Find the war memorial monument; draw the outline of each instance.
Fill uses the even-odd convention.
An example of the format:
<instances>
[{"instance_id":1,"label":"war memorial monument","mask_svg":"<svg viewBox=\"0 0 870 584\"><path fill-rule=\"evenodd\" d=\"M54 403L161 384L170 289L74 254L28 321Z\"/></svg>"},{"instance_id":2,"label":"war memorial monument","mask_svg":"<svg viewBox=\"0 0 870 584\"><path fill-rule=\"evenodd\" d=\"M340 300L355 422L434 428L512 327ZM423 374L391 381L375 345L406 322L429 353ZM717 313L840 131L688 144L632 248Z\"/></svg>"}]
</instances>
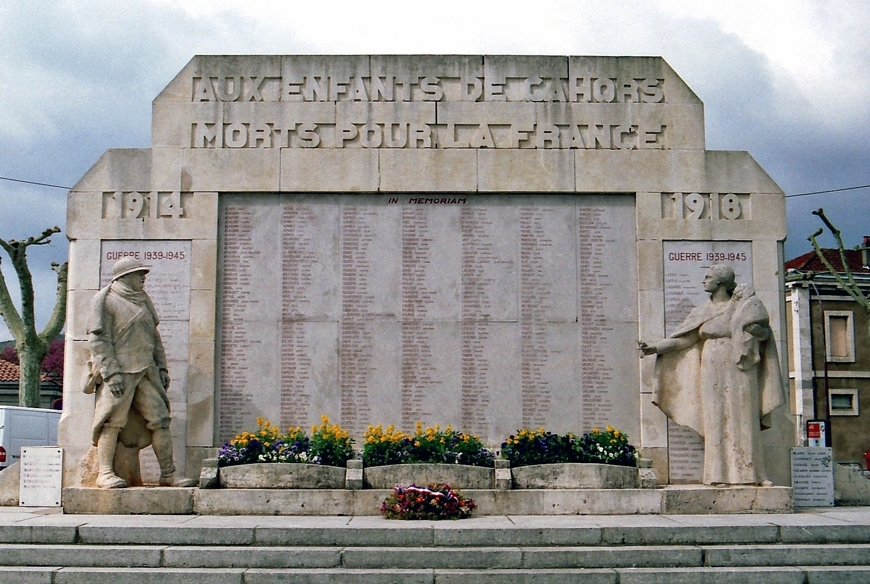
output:
<instances>
[{"instance_id":1,"label":"war memorial monument","mask_svg":"<svg viewBox=\"0 0 870 584\"><path fill-rule=\"evenodd\" d=\"M88 322L94 296L112 282L116 263L129 257L149 269L147 290L158 313L168 372L175 462L180 475L198 476L202 460L262 416L283 427L316 425L324 413L360 438L369 424L393 424L410 431L416 422L449 424L478 435L492 447L522 427L579 432L610 425L625 431L665 484L748 483L788 485L793 430L784 396L769 398L777 346L783 338L782 245L785 235L785 194L747 152L706 150L703 103L662 58L515 56L293 56L196 56L154 100L151 148L108 150L69 193L67 233L70 239L69 313L64 410L60 431L68 484L93 443L94 397L80 391L89 359ZM759 403L742 404L751 422L717 434L741 442L732 432L748 431L749 452L763 453L765 473L705 480L705 444L689 419L658 402L658 382L669 359L664 353L693 348L660 339L746 336L735 370ZM737 315L745 303L767 313L715 336L691 323L695 307L724 300ZM158 463L143 456L143 475L157 482ZM703 406L684 399L677 409L701 412ZM756 432L762 413L769 430Z\"/></svg>"}]
</instances>

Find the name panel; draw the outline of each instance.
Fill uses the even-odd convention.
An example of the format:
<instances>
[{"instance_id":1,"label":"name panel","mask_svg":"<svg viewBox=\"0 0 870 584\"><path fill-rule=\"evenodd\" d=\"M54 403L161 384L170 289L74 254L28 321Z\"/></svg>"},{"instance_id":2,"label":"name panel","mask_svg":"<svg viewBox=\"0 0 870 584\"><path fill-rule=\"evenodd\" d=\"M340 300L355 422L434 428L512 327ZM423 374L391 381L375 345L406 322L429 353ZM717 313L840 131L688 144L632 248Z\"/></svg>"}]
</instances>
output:
<instances>
[{"instance_id":1,"label":"name panel","mask_svg":"<svg viewBox=\"0 0 870 584\"><path fill-rule=\"evenodd\" d=\"M470 195L463 196L289 195L225 195L221 199L219 293L220 392L218 424L221 441L252 427L259 416L284 426L316 424L324 413L360 438L369 424L394 424L409 432L417 421L454 425L494 445L520 428L544 426L553 432L582 431L612 425L639 438L638 366L633 342L637 334L635 210L632 196Z\"/></svg>"}]
</instances>

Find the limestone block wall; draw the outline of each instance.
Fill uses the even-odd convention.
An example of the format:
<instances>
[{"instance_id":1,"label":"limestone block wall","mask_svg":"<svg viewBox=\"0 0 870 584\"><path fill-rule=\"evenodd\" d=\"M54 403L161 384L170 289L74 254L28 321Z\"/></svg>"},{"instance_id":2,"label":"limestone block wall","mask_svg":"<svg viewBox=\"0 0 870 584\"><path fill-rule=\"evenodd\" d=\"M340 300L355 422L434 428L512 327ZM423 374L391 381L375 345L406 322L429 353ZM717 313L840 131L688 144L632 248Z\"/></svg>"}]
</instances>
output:
<instances>
[{"instance_id":1,"label":"limestone block wall","mask_svg":"<svg viewBox=\"0 0 870 584\"><path fill-rule=\"evenodd\" d=\"M279 197L291 201L314 196L394 198L407 207L412 199L504 196L529 195L536 201L566 197L633 200L634 222L629 257L622 252L603 260L623 266L631 289L636 286L636 331L618 333L624 344L664 336L666 293L699 288L704 265L741 256L782 342L781 244L785 237L784 193L747 153L706 151L702 102L661 58L487 56L205 56L195 57L154 101L151 149L109 150L69 193L70 285L64 413L59 437L70 469L89 446L93 399L79 389L84 364L88 306L114 253L139 251L156 265L147 285L160 288L174 317L165 320L177 355L173 371L173 431L179 456L185 456L193 473L207 448L220 445L221 316L218 312L226 274L222 255L221 201ZM669 431L666 417L651 403L652 361L619 354L636 389L616 400L636 416L634 440L655 463L660 477L669 475ZM776 428L764 433L774 480L782 485L788 481L787 449L795 435L784 412ZM684 272L698 279L673 281L665 251L681 249L705 250ZM239 390L253 403L271 404L254 384ZM686 442L682 466L697 465L697 448ZM459 378L444 380L444 391L462 392Z\"/></svg>"}]
</instances>

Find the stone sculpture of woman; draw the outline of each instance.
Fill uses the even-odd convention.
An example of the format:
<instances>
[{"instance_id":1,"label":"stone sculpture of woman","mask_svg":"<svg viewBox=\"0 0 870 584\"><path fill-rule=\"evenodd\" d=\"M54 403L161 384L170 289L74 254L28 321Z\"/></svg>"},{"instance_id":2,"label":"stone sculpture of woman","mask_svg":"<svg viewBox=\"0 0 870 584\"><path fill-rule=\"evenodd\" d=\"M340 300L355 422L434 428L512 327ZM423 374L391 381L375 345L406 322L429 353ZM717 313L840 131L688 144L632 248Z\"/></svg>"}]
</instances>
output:
<instances>
[{"instance_id":1,"label":"stone sculpture of woman","mask_svg":"<svg viewBox=\"0 0 870 584\"><path fill-rule=\"evenodd\" d=\"M736 285L734 271L726 265L715 265L708 270L704 279L704 290L710 294L709 301L693 309L680 327L668 338L652 343L638 343L642 356L656 354L656 397L654 402L666 415L677 423L692 428L704 437L705 455L703 483L713 485L770 484L766 477L759 433L768 426L766 417L785 401L779 362L767 311L749 285Z\"/></svg>"}]
</instances>

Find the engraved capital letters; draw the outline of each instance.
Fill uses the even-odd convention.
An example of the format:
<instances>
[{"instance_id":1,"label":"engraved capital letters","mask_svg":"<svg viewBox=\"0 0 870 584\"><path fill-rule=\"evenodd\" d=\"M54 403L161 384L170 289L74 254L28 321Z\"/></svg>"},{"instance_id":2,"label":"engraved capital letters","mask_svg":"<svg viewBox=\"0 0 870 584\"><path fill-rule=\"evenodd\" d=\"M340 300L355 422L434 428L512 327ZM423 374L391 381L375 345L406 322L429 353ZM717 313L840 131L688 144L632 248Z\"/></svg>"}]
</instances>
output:
<instances>
[{"instance_id":1,"label":"engraved capital letters","mask_svg":"<svg viewBox=\"0 0 870 584\"><path fill-rule=\"evenodd\" d=\"M250 101L262 102L263 98L260 92L260 87L265 79L265 76L255 77L251 77L245 76L245 91L243 101L247 102Z\"/></svg>"},{"instance_id":2,"label":"engraved capital letters","mask_svg":"<svg viewBox=\"0 0 870 584\"><path fill-rule=\"evenodd\" d=\"M543 79L537 75L526 78L523 82L523 98L525 101L538 102L544 101L543 96L533 93L532 89L533 85L536 88L543 84Z\"/></svg>"},{"instance_id":3,"label":"engraved capital letters","mask_svg":"<svg viewBox=\"0 0 870 584\"><path fill-rule=\"evenodd\" d=\"M194 90L194 97L193 101L198 102L210 102L217 101L210 79L207 77L200 77Z\"/></svg>"},{"instance_id":4,"label":"engraved capital letters","mask_svg":"<svg viewBox=\"0 0 870 584\"><path fill-rule=\"evenodd\" d=\"M218 77L216 84L216 94L219 100L225 102L230 102L238 100L241 94L241 77L237 76L228 76L226 77Z\"/></svg>"},{"instance_id":5,"label":"engraved capital letters","mask_svg":"<svg viewBox=\"0 0 870 584\"><path fill-rule=\"evenodd\" d=\"M461 81L461 101L477 101L483 93L483 85L481 80L476 77L463 77Z\"/></svg>"}]
</instances>

